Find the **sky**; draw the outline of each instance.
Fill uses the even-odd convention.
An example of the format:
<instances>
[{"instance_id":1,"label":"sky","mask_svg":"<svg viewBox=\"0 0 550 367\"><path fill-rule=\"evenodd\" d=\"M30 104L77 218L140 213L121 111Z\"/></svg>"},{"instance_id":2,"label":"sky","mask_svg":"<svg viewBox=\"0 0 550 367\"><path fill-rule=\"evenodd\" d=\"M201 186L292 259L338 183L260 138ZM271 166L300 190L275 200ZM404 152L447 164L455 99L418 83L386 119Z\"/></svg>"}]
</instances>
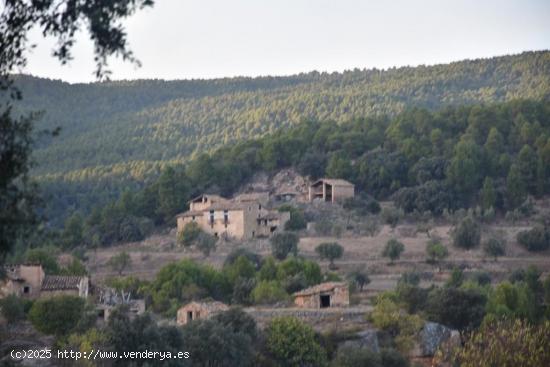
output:
<instances>
[{"instance_id":1,"label":"sky","mask_svg":"<svg viewBox=\"0 0 550 367\"><path fill-rule=\"evenodd\" d=\"M461 60L519 53L524 51L550 49L550 0L291 0L157 0L153 8L140 11L124 22L129 36L130 47L142 64L140 68L130 63L115 59L110 59L111 79L196 79L239 76L286 75L315 70L332 72L356 68L375 68L384 69L395 66L429 65ZM31 31L30 42L37 45L28 56L28 64L22 71L33 75L72 82L94 82L93 47L85 32L79 33L73 52L74 60L63 66L51 55L55 40L42 38L39 28Z\"/></svg>"}]
</instances>

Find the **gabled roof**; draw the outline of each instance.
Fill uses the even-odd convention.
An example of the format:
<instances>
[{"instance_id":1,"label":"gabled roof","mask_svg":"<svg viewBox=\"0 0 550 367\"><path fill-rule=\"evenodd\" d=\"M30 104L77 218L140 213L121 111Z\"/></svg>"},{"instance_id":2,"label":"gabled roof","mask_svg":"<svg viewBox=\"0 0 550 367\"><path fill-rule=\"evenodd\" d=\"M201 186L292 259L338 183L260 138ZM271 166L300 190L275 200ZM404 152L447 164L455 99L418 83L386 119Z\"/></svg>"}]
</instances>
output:
<instances>
[{"instance_id":1,"label":"gabled roof","mask_svg":"<svg viewBox=\"0 0 550 367\"><path fill-rule=\"evenodd\" d=\"M329 292L335 289L335 288L348 287L347 283L343 282L326 282L308 288L298 292L294 293L293 296L306 296L325 292Z\"/></svg>"},{"instance_id":2,"label":"gabled roof","mask_svg":"<svg viewBox=\"0 0 550 367\"><path fill-rule=\"evenodd\" d=\"M353 186L355 185L343 179L342 179L323 178L316 181L309 186L316 186L324 182L333 186Z\"/></svg>"},{"instance_id":3,"label":"gabled roof","mask_svg":"<svg viewBox=\"0 0 550 367\"><path fill-rule=\"evenodd\" d=\"M78 290L80 285L81 281L87 279L87 277L75 276L66 276L48 275L45 276L41 286L41 291L66 290Z\"/></svg>"}]
</instances>

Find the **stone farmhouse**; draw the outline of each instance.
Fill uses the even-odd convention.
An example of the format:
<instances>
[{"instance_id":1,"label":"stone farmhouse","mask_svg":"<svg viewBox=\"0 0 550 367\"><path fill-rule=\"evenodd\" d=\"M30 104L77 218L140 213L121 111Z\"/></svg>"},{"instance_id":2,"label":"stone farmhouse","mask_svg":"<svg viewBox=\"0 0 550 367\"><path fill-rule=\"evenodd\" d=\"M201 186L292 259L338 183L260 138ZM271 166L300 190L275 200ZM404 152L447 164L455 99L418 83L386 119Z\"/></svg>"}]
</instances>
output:
<instances>
[{"instance_id":1,"label":"stone farmhouse","mask_svg":"<svg viewBox=\"0 0 550 367\"><path fill-rule=\"evenodd\" d=\"M0 281L0 298L13 294L20 297L31 299L60 295L73 295L85 298L88 297L90 284L88 276L67 276L45 275L41 264L16 264L14 265L4 265L6 276L4 280Z\"/></svg>"},{"instance_id":2,"label":"stone farmhouse","mask_svg":"<svg viewBox=\"0 0 550 367\"><path fill-rule=\"evenodd\" d=\"M319 200L325 202L329 202L333 203L348 198L354 197L354 185L346 180L340 179L333 179L323 178L316 181L309 186L309 200L310 202Z\"/></svg>"},{"instance_id":3,"label":"stone farmhouse","mask_svg":"<svg viewBox=\"0 0 550 367\"><path fill-rule=\"evenodd\" d=\"M269 193L254 193L239 195L232 199L227 199L217 195L203 194L189 201L189 210L176 216L178 234L188 223L195 222L204 231L218 237L227 237L239 239L248 239L258 237L268 237L284 228L284 224L290 219L290 213L267 209L269 198Z\"/></svg>"},{"instance_id":4,"label":"stone farmhouse","mask_svg":"<svg viewBox=\"0 0 550 367\"><path fill-rule=\"evenodd\" d=\"M316 285L293 294L294 298L294 302L297 307L304 308L312 308L316 309L334 307L346 307L350 305L349 296L349 288L347 283L343 282L327 282Z\"/></svg>"},{"instance_id":5,"label":"stone farmhouse","mask_svg":"<svg viewBox=\"0 0 550 367\"><path fill-rule=\"evenodd\" d=\"M213 302L192 302L185 305L180 308L177 312L177 318L176 320L178 325L184 325L193 320L205 319L209 319L217 314L228 310L230 308L225 304L221 302L215 301Z\"/></svg>"}]
</instances>

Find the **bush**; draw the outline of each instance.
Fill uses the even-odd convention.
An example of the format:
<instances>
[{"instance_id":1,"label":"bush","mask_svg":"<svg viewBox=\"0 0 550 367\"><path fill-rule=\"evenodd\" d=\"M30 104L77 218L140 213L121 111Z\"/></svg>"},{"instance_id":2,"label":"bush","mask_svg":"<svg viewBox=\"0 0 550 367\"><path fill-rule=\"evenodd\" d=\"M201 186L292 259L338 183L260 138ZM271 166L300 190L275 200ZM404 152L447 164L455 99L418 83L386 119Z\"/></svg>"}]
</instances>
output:
<instances>
[{"instance_id":1,"label":"bush","mask_svg":"<svg viewBox=\"0 0 550 367\"><path fill-rule=\"evenodd\" d=\"M260 281L252 291L251 296L255 304L273 304L279 302L283 302L288 299L288 295L282 287L279 282L275 281Z\"/></svg>"},{"instance_id":2,"label":"bush","mask_svg":"<svg viewBox=\"0 0 550 367\"><path fill-rule=\"evenodd\" d=\"M35 301L29 312L29 318L34 327L39 331L49 335L63 336L67 335L76 328L80 320L84 317L85 302L81 297L64 295Z\"/></svg>"},{"instance_id":3,"label":"bush","mask_svg":"<svg viewBox=\"0 0 550 367\"><path fill-rule=\"evenodd\" d=\"M299 237L293 233L285 232L275 234L271 239L272 256L280 260L284 260L291 252L295 257L298 252L298 247Z\"/></svg>"},{"instance_id":4,"label":"bush","mask_svg":"<svg viewBox=\"0 0 550 367\"><path fill-rule=\"evenodd\" d=\"M437 322L458 330L463 330L469 328L475 328L479 326L485 314L486 297L476 290L472 289L448 288L436 289L431 291L428 297L426 308L426 315L429 320Z\"/></svg>"},{"instance_id":5,"label":"bush","mask_svg":"<svg viewBox=\"0 0 550 367\"><path fill-rule=\"evenodd\" d=\"M242 256L246 257L249 261L253 263L256 269L259 269L261 264L261 256L245 248L238 248L231 251L224 261L224 266L231 265L240 257Z\"/></svg>"},{"instance_id":6,"label":"bush","mask_svg":"<svg viewBox=\"0 0 550 367\"><path fill-rule=\"evenodd\" d=\"M307 223L304 216L304 213L299 209L287 204L280 207L277 209L281 212L290 212L290 219L285 223L284 230L295 231L307 228L306 227Z\"/></svg>"},{"instance_id":7,"label":"bush","mask_svg":"<svg viewBox=\"0 0 550 367\"><path fill-rule=\"evenodd\" d=\"M390 263L393 264L394 260L398 259L405 248L403 244L399 241L395 239L390 239L386 244L386 245L382 253L382 256L387 257L390 259Z\"/></svg>"},{"instance_id":8,"label":"bush","mask_svg":"<svg viewBox=\"0 0 550 367\"><path fill-rule=\"evenodd\" d=\"M368 276L367 272L363 270L354 270L347 275L347 279L355 285L355 287L358 287L360 291L363 291L363 288L371 282L370 278Z\"/></svg>"},{"instance_id":9,"label":"bush","mask_svg":"<svg viewBox=\"0 0 550 367\"><path fill-rule=\"evenodd\" d=\"M494 258L495 261L497 261L497 257L505 255L506 241L502 238L491 237L484 242L482 246L485 254Z\"/></svg>"},{"instance_id":10,"label":"bush","mask_svg":"<svg viewBox=\"0 0 550 367\"><path fill-rule=\"evenodd\" d=\"M387 207L382 209L381 214L380 214L384 223L390 225L392 228L396 226L403 216L404 214L402 210L394 208L389 208Z\"/></svg>"},{"instance_id":11,"label":"bush","mask_svg":"<svg viewBox=\"0 0 550 367\"><path fill-rule=\"evenodd\" d=\"M428 259L426 260L430 263L435 263L442 260L448 256L448 251L447 247L446 247L439 242L435 241L431 241L427 243L426 248L426 252Z\"/></svg>"},{"instance_id":12,"label":"bush","mask_svg":"<svg viewBox=\"0 0 550 367\"><path fill-rule=\"evenodd\" d=\"M8 295L8 296L0 300L0 308L3 316L9 324L14 323L25 318L25 310L24 301L20 298L15 295Z\"/></svg>"},{"instance_id":13,"label":"bush","mask_svg":"<svg viewBox=\"0 0 550 367\"><path fill-rule=\"evenodd\" d=\"M550 366L550 320L538 325L532 325L525 321L515 320L489 323L467 337L463 348L456 352L457 361L460 365L465 367L488 366L518 366L529 367Z\"/></svg>"},{"instance_id":14,"label":"bush","mask_svg":"<svg viewBox=\"0 0 550 367\"><path fill-rule=\"evenodd\" d=\"M273 319L266 328L266 345L269 352L280 365L289 367L312 366L320 367L326 366L327 362L326 352L320 345L316 339L315 331L308 325L293 317L279 317Z\"/></svg>"},{"instance_id":15,"label":"bush","mask_svg":"<svg viewBox=\"0 0 550 367\"><path fill-rule=\"evenodd\" d=\"M358 215L363 216L370 214L378 214L381 209L379 203L375 199L370 196L366 195L361 195L352 198L348 198L343 201L343 205L344 209L352 211Z\"/></svg>"},{"instance_id":16,"label":"bush","mask_svg":"<svg viewBox=\"0 0 550 367\"><path fill-rule=\"evenodd\" d=\"M342 257L344 250L342 246L335 242L333 243L322 243L315 248L315 250L319 255L323 259L328 259L330 262L329 269L334 269L335 268L334 264L334 260Z\"/></svg>"},{"instance_id":17,"label":"bush","mask_svg":"<svg viewBox=\"0 0 550 367\"><path fill-rule=\"evenodd\" d=\"M200 228L196 222L190 222L185 225L181 232L179 232L177 240L178 244L188 247L192 246L198 238L201 233L203 232Z\"/></svg>"},{"instance_id":18,"label":"bush","mask_svg":"<svg viewBox=\"0 0 550 367\"><path fill-rule=\"evenodd\" d=\"M481 230L480 226L471 216L467 216L461 220L459 224L454 228L452 232L453 244L458 247L469 249L479 245L481 237Z\"/></svg>"},{"instance_id":19,"label":"bush","mask_svg":"<svg viewBox=\"0 0 550 367\"><path fill-rule=\"evenodd\" d=\"M409 362L398 350L385 348L380 351L381 366L386 367L409 367Z\"/></svg>"},{"instance_id":20,"label":"bush","mask_svg":"<svg viewBox=\"0 0 550 367\"><path fill-rule=\"evenodd\" d=\"M519 232L517 235L517 241L524 247L529 251L533 251L534 252L547 250L550 246L550 230L542 225L538 225L529 230Z\"/></svg>"}]
</instances>

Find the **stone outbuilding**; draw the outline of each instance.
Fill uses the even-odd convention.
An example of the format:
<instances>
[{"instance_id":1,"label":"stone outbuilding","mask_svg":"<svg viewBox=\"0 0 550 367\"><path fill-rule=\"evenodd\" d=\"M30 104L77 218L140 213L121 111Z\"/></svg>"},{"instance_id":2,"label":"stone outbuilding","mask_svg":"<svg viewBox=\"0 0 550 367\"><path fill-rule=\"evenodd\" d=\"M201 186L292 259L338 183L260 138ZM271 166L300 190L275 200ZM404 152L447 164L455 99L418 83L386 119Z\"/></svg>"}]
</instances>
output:
<instances>
[{"instance_id":1,"label":"stone outbuilding","mask_svg":"<svg viewBox=\"0 0 550 367\"><path fill-rule=\"evenodd\" d=\"M42 297L61 295L73 295L86 298L89 292L89 278L86 276L67 276L45 275L43 268L40 264L13 264L4 266L4 270L6 275L5 279L0 280L0 299L12 294L27 299L34 299Z\"/></svg>"},{"instance_id":2,"label":"stone outbuilding","mask_svg":"<svg viewBox=\"0 0 550 367\"><path fill-rule=\"evenodd\" d=\"M346 180L340 179L333 179L323 178L316 181L309 186L309 202L319 200L325 202L329 202L333 203L348 198L354 197L354 185Z\"/></svg>"},{"instance_id":3,"label":"stone outbuilding","mask_svg":"<svg viewBox=\"0 0 550 367\"><path fill-rule=\"evenodd\" d=\"M193 320L209 319L217 314L228 310L229 308L226 304L216 301L211 302L191 302L181 307L177 312L177 318L176 320L178 325L184 325Z\"/></svg>"},{"instance_id":4,"label":"stone outbuilding","mask_svg":"<svg viewBox=\"0 0 550 367\"><path fill-rule=\"evenodd\" d=\"M13 294L19 297L30 299L38 298L40 295L41 286L45 278L45 274L41 265L37 264L26 263L24 264L8 264L4 266L5 277L2 281L0 278L0 298Z\"/></svg>"},{"instance_id":5,"label":"stone outbuilding","mask_svg":"<svg viewBox=\"0 0 550 367\"><path fill-rule=\"evenodd\" d=\"M346 307L350 305L349 294L349 288L347 283L343 282L327 282L316 285L293 294L295 306L302 308L313 308L317 309L321 308L338 307Z\"/></svg>"},{"instance_id":6,"label":"stone outbuilding","mask_svg":"<svg viewBox=\"0 0 550 367\"><path fill-rule=\"evenodd\" d=\"M61 276L47 275L42 283L40 291L41 297L68 295L78 296L83 298L87 298L89 293L89 278L86 276Z\"/></svg>"}]
</instances>

